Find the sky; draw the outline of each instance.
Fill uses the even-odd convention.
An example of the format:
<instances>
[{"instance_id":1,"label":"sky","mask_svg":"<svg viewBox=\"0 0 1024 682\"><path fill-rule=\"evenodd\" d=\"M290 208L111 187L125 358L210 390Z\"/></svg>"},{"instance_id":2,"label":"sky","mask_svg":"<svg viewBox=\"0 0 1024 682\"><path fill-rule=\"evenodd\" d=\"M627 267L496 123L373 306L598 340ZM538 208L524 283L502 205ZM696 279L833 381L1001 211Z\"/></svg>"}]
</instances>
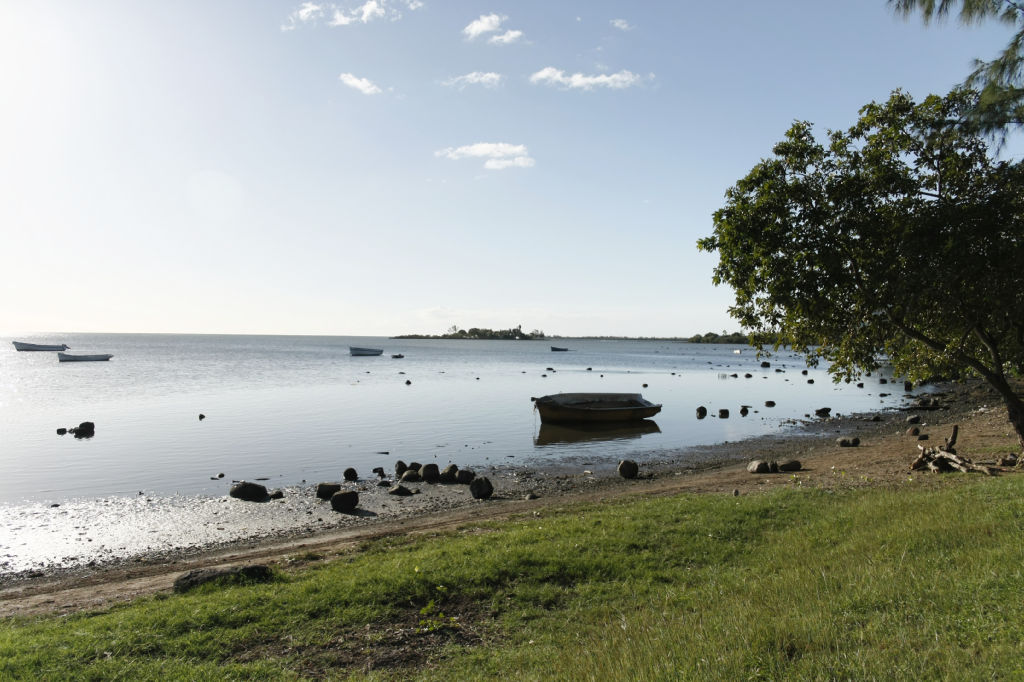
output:
<instances>
[{"instance_id":1,"label":"sky","mask_svg":"<svg viewBox=\"0 0 1024 682\"><path fill-rule=\"evenodd\" d=\"M716 255L697 252L696 239L710 234L726 190L769 153L795 119L814 122L817 132L853 125L860 107L900 87L917 97L946 92L964 79L974 58L992 58L1007 42L1011 29L992 23L969 27L896 17L882 0L682 2L407 0L271 1L3 0L0 4L0 333L47 331L368 335L442 334L452 326L534 330L562 336L682 336L740 328L727 314L733 291L711 284Z\"/></svg>"}]
</instances>

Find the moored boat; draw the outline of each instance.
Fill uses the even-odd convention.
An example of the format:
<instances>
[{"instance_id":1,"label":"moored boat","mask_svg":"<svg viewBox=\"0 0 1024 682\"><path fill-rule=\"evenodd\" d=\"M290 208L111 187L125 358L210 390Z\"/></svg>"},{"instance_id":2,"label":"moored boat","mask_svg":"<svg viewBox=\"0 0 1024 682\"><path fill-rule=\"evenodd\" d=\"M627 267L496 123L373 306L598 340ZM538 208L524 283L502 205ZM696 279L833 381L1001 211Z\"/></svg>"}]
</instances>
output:
<instances>
[{"instance_id":1,"label":"moored boat","mask_svg":"<svg viewBox=\"0 0 1024 682\"><path fill-rule=\"evenodd\" d=\"M377 356L382 355L384 349L378 349L359 347L350 347L350 355L355 356Z\"/></svg>"},{"instance_id":2,"label":"moored boat","mask_svg":"<svg viewBox=\"0 0 1024 682\"><path fill-rule=\"evenodd\" d=\"M394 359L403 359L405 356L403 354L399 353L400 354L392 354L391 358L392 357Z\"/></svg>"},{"instance_id":3,"label":"moored boat","mask_svg":"<svg viewBox=\"0 0 1024 682\"><path fill-rule=\"evenodd\" d=\"M542 423L625 422L646 419L660 412L662 406L644 399L641 394L619 393L564 393L544 396L535 400L535 408L539 412Z\"/></svg>"},{"instance_id":4,"label":"moored boat","mask_svg":"<svg viewBox=\"0 0 1024 682\"><path fill-rule=\"evenodd\" d=\"M11 341L17 351L62 351L70 349L66 344L54 345L37 344L15 341Z\"/></svg>"},{"instance_id":5,"label":"moored boat","mask_svg":"<svg viewBox=\"0 0 1024 682\"><path fill-rule=\"evenodd\" d=\"M569 351L569 349L565 347L560 347L552 346L550 347L552 352L565 352Z\"/></svg>"},{"instance_id":6,"label":"moored boat","mask_svg":"<svg viewBox=\"0 0 1024 682\"><path fill-rule=\"evenodd\" d=\"M62 352L57 352L59 362L77 362L100 361L109 361L113 356L112 354L91 354L75 355Z\"/></svg>"}]
</instances>

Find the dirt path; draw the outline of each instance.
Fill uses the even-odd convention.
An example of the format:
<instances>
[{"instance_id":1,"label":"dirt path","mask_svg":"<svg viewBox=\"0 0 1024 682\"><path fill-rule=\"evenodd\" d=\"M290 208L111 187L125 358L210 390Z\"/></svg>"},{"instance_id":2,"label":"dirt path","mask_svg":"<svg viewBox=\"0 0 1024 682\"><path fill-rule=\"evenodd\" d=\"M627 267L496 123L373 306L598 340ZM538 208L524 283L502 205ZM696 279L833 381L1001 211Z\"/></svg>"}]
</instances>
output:
<instances>
[{"instance_id":1,"label":"dirt path","mask_svg":"<svg viewBox=\"0 0 1024 682\"><path fill-rule=\"evenodd\" d=\"M354 550L365 541L392 535L445 532L478 522L500 520L579 502L596 502L627 497L674 495L684 493L721 494L755 494L785 486L832 488L887 485L927 485L936 475L909 471L909 464L917 454L918 437L906 434L908 415L919 414L921 432L930 438L924 445L941 444L955 423L960 425L958 452L979 462L989 463L1014 450L1015 441L1003 407L984 386L974 385L952 389L940 398L944 409L928 412L905 412L816 423L811 435L761 438L700 449L700 460L721 462L700 469L686 468L669 456L644 466L640 479L629 481L610 476L596 477L586 472L571 477L571 484L545 490L539 499L525 500L517 495L467 503L459 508L417 517L372 522L364 526L278 541L240 544L231 548L151 563L137 562L83 571L51 573L0 588L0 616L67 613L104 606L171 589L176 576L190 569L266 562L286 571L323 557ZM799 472L755 475L746 472L746 463L753 458L774 459L798 458L803 465ZM838 447L837 435L860 437L860 447ZM1003 467L1005 473L1020 471Z\"/></svg>"}]
</instances>

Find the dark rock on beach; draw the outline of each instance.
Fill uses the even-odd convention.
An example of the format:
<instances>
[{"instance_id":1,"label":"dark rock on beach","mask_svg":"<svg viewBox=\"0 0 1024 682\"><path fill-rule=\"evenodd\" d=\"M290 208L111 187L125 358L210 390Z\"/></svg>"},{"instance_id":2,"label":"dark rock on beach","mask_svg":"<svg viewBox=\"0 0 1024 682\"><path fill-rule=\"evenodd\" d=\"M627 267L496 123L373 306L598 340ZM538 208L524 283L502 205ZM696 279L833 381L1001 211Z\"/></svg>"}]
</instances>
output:
<instances>
[{"instance_id":1,"label":"dark rock on beach","mask_svg":"<svg viewBox=\"0 0 1024 682\"><path fill-rule=\"evenodd\" d=\"M698 419L704 419L707 415L707 408L704 406L699 406L696 410L696 415Z\"/></svg>"},{"instance_id":2,"label":"dark rock on beach","mask_svg":"<svg viewBox=\"0 0 1024 682\"><path fill-rule=\"evenodd\" d=\"M273 578L273 572L267 565L253 565L249 566L215 569L196 569L182 574L174 582L173 589L175 593L183 593L210 582L222 579L241 582L270 582Z\"/></svg>"},{"instance_id":3,"label":"dark rock on beach","mask_svg":"<svg viewBox=\"0 0 1024 682\"><path fill-rule=\"evenodd\" d=\"M397 460L394 468L396 477L400 477L408 468L407 464L401 460Z\"/></svg>"},{"instance_id":4,"label":"dark rock on beach","mask_svg":"<svg viewBox=\"0 0 1024 682\"><path fill-rule=\"evenodd\" d=\"M747 471L754 474L769 473L770 471L770 466L768 462L761 460L753 460L747 464Z\"/></svg>"},{"instance_id":5,"label":"dark rock on beach","mask_svg":"<svg viewBox=\"0 0 1024 682\"><path fill-rule=\"evenodd\" d=\"M776 402L772 400L768 400L766 401L765 402L765 407L770 407L768 408L774 407L776 406Z\"/></svg>"},{"instance_id":6,"label":"dark rock on beach","mask_svg":"<svg viewBox=\"0 0 1024 682\"><path fill-rule=\"evenodd\" d=\"M95 434L95 423L87 421L79 424L79 426L74 428L69 429L69 432L73 434L75 438L79 439L86 438L92 438Z\"/></svg>"},{"instance_id":7,"label":"dark rock on beach","mask_svg":"<svg viewBox=\"0 0 1024 682\"><path fill-rule=\"evenodd\" d=\"M343 475L344 480L349 481L358 481L358 473L354 468L350 467L344 470Z\"/></svg>"},{"instance_id":8,"label":"dark rock on beach","mask_svg":"<svg viewBox=\"0 0 1024 682\"><path fill-rule=\"evenodd\" d=\"M335 511L345 513L350 513L354 511L358 505L359 497L357 491L340 491L333 494L330 499L331 506Z\"/></svg>"},{"instance_id":9,"label":"dark rock on beach","mask_svg":"<svg viewBox=\"0 0 1024 682\"><path fill-rule=\"evenodd\" d=\"M801 461L794 459L787 459L778 463L778 470L781 472L801 471Z\"/></svg>"},{"instance_id":10,"label":"dark rock on beach","mask_svg":"<svg viewBox=\"0 0 1024 682\"><path fill-rule=\"evenodd\" d=\"M414 494L411 490L404 486L400 485L396 485L388 490L388 494L392 495L401 496L410 496Z\"/></svg>"},{"instance_id":11,"label":"dark rock on beach","mask_svg":"<svg viewBox=\"0 0 1024 682\"><path fill-rule=\"evenodd\" d=\"M69 429L65 428L59 428L56 430L57 434L62 436L67 434Z\"/></svg>"},{"instance_id":12,"label":"dark rock on beach","mask_svg":"<svg viewBox=\"0 0 1024 682\"><path fill-rule=\"evenodd\" d=\"M635 461L629 460L621 460L618 464L617 470L619 475L623 478L628 479L635 479L640 471L638 465Z\"/></svg>"},{"instance_id":13,"label":"dark rock on beach","mask_svg":"<svg viewBox=\"0 0 1024 682\"><path fill-rule=\"evenodd\" d=\"M486 499L490 498L494 491L493 486L487 477L478 477L473 479L469 486L471 495L475 499Z\"/></svg>"},{"instance_id":14,"label":"dark rock on beach","mask_svg":"<svg viewBox=\"0 0 1024 682\"><path fill-rule=\"evenodd\" d=\"M336 482L322 482L317 485L316 494L316 498L330 500L333 495L341 490L341 484Z\"/></svg>"},{"instance_id":15,"label":"dark rock on beach","mask_svg":"<svg viewBox=\"0 0 1024 682\"><path fill-rule=\"evenodd\" d=\"M246 501L259 502L268 499L268 492L266 487L260 484L246 481L241 481L230 487L229 496Z\"/></svg>"},{"instance_id":16,"label":"dark rock on beach","mask_svg":"<svg viewBox=\"0 0 1024 682\"><path fill-rule=\"evenodd\" d=\"M409 482L413 483L422 481L423 480L418 469L410 468L403 472L399 479L403 482Z\"/></svg>"},{"instance_id":17,"label":"dark rock on beach","mask_svg":"<svg viewBox=\"0 0 1024 682\"><path fill-rule=\"evenodd\" d=\"M467 469L459 469L456 474L456 482L460 484L470 484L475 478L475 472L471 470Z\"/></svg>"},{"instance_id":18,"label":"dark rock on beach","mask_svg":"<svg viewBox=\"0 0 1024 682\"><path fill-rule=\"evenodd\" d=\"M434 484L439 482L440 478L440 472L437 464L433 463L426 463L420 469L420 476L424 482Z\"/></svg>"},{"instance_id":19,"label":"dark rock on beach","mask_svg":"<svg viewBox=\"0 0 1024 682\"><path fill-rule=\"evenodd\" d=\"M459 470L457 466L453 463L446 466L444 469L440 471L439 480L442 483L455 483L457 479L457 475Z\"/></svg>"},{"instance_id":20,"label":"dark rock on beach","mask_svg":"<svg viewBox=\"0 0 1024 682\"><path fill-rule=\"evenodd\" d=\"M729 418L730 414L728 409L722 408L718 410L718 417L722 419L726 419Z\"/></svg>"},{"instance_id":21,"label":"dark rock on beach","mask_svg":"<svg viewBox=\"0 0 1024 682\"><path fill-rule=\"evenodd\" d=\"M837 445L840 447L856 447L860 445L860 441L859 437L848 438L846 437L841 437L836 440Z\"/></svg>"}]
</instances>

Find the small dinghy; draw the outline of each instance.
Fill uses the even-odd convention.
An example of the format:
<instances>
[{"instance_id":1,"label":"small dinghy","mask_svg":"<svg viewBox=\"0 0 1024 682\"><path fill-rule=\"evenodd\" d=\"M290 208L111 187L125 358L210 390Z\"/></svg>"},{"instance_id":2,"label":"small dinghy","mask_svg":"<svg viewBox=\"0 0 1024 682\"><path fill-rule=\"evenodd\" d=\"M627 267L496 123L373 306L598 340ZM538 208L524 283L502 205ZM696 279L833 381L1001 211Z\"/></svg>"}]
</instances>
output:
<instances>
[{"instance_id":1,"label":"small dinghy","mask_svg":"<svg viewBox=\"0 0 1024 682\"><path fill-rule=\"evenodd\" d=\"M383 349L377 349L358 347L350 347L350 356L379 356L383 354Z\"/></svg>"},{"instance_id":2,"label":"small dinghy","mask_svg":"<svg viewBox=\"0 0 1024 682\"><path fill-rule=\"evenodd\" d=\"M80 355L70 354L62 352L57 352L59 362L79 362L102 361L109 361L113 356L112 354L87 354Z\"/></svg>"},{"instance_id":3,"label":"small dinghy","mask_svg":"<svg viewBox=\"0 0 1024 682\"><path fill-rule=\"evenodd\" d=\"M605 423L634 421L649 418L660 412L662 406L646 400L640 394L618 393L563 393L545 396L535 399L535 408L540 414L542 423L553 423L557 424L589 422L601 422Z\"/></svg>"}]
</instances>

